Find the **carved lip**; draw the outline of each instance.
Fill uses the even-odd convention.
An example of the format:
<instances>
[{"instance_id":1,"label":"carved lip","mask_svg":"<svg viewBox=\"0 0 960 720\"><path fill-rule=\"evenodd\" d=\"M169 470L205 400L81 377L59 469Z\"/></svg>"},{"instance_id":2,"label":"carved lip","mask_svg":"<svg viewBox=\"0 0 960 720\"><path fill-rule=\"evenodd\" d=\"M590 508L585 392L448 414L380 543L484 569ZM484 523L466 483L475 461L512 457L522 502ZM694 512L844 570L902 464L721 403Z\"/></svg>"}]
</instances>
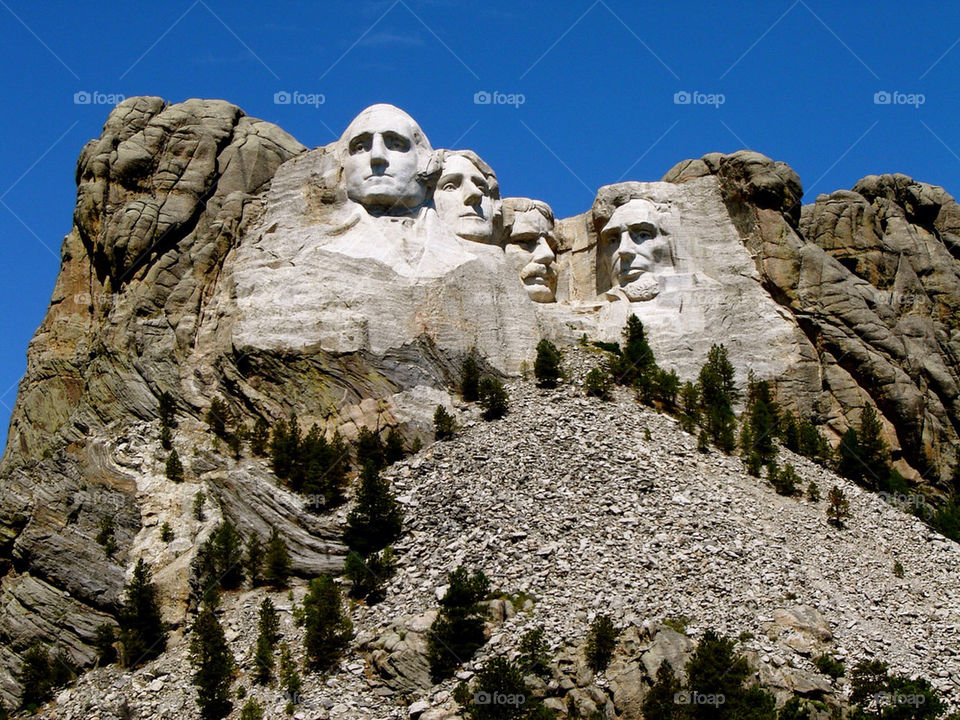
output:
<instances>
[{"instance_id":1,"label":"carved lip","mask_svg":"<svg viewBox=\"0 0 960 720\"><path fill-rule=\"evenodd\" d=\"M644 265L632 266L622 270L619 275L620 281L631 282L637 279L641 276L649 271L649 266L642 264Z\"/></svg>"}]
</instances>

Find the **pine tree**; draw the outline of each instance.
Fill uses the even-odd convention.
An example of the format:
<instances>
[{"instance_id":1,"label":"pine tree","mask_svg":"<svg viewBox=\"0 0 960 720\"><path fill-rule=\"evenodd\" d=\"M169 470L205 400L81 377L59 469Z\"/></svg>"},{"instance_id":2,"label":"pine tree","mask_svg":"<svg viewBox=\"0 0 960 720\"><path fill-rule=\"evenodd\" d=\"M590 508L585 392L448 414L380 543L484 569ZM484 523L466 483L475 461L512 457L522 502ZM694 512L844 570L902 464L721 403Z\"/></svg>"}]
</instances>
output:
<instances>
[{"instance_id":1,"label":"pine tree","mask_svg":"<svg viewBox=\"0 0 960 720\"><path fill-rule=\"evenodd\" d=\"M258 684L265 685L269 683L273 675L275 664L274 653L273 648L266 638L262 635L258 635L254 657L254 681Z\"/></svg>"},{"instance_id":2,"label":"pine tree","mask_svg":"<svg viewBox=\"0 0 960 720\"><path fill-rule=\"evenodd\" d=\"M265 598L262 602L259 610L258 633L254 662L255 670L254 675L256 683L263 684L268 683L272 675L274 667L274 645L279 639L279 616L270 598Z\"/></svg>"},{"instance_id":3,"label":"pine tree","mask_svg":"<svg viewBox=\"0 0 960 720\"><path fill-rule=\"evenodd\" d=\"M203 522L205 519L204 506L206 498L203 491L198 491L194 496L192 508L194 518L199 522Z\"/></svg>"},{"instance_id":4,"label":"pine tree","mask_svg":"<svg viewBox=\"0 0 960 720\"><path fill-rule=\"evenodd\" d=\"M183 467L175 448L170 454L166 462L166 477L170 480L178 483L184 481L184 472Z\"/></svg>"},{"instance_id":5,"label":"pine tree","mask_svg":"<svg viewBox=\"0 0 960 720\"><path fill-rule=\"evenodd\" d=\"M610 389L610 375L599 368L593 368L587 373L584 384L586 395L599 398L603 400L609 399Z\"/></svg>"},{"instance_id":6,"label":"pine tree","mask_svg":"<svg viewBox=\"0 0 960 720\"><path fill-rule=\"evenodd\" d=\"M263 708L261 706L254 698L249 698L241 710L240 720L263 720L264 714Z\"/></svg>"},{"instance_id":7,"label":"pine tree","mask_svg":"<svg viewBox=\"0 0 960 720\"><path fill-rule=\"evenodd\" d=\"M622 332L623 346L620 355L611 358L611 369L616 383L629 386L646 379L656 366L653 353L646 339L643 324L635 315L630 315Z\"/></svg>"},{"instance_id":8,"label":"pine tree","mask_svg":"<svg viewBox=\"0 0 960 720\"><path fill-rule=\"evenodd\" d=\"M437 405L434 415L435 440L440 441L445 440L453 437L455 430L454 418L450 414L442 405Z\"/></svg>"},{"instance_id":9,"label":"pine tree","mask_svg":"<svg viewBox=\"0 0 960 720\"><path fill-rule=\"evenodd\" d=\"M699 392L696 385L691 382L685 382L680 391L680 402L682 411L680 415L680 421L682 429L686 432L693 434L701 419L700 399Z\"/></svg>"},{"instance_id":10,"label":"pine tree","mask_svg":"<svg viewBox=\"0 0 960 720\"><path fill-rule=\"evenodd\" d=\"M830 523L839 528L844 527L844 520L850 517L849 501L842 489L838 486L834 486L829 492L828 497L828 506L826 512Z\"/></svg>"},{"instance_id":11,"label":"pine tree","mask_svg":"<svg viewBox=\"0 0 960 720\"><path fill-rule=\"evenodd\" d=\"M438 614L427 633L428 657L433 678L438 681L450 675L460 663L471 658L478 648L485 644L484 625L485 610L479 603L487 594L490 583L481 570L470 574L462 565L448 575L448 589L441 600Z\"/></svg>"},{"instance_id":12,"label":"pine tree","mask_svg":"<svg viewBox=\"0 0 960 720\"><path fill-rule=\"evenodd\" d=\"M273 528L267 546L264 562L264 569L263 576L266 583L277 589L287 587L290 570L290 560L286 543L275 528Z\"/></svg>"},{"instance_id":13,"label":"pine tree","mask_svg":"<svg viewBox=\"0 0 960 720\"><path fill-rule=\"evenodd\" d=\"M658 668L655 681L643 701L642 709L644 720L684 720L686 714L684 705L677 703L677 698L682 689L682 685L678 679L669 661L663 660Z\"/></svg>"},{"instance_id":14,"label":"pine tree","mask_svg":"<svg viewBox=\"0 0 960 720\"><path fill-rule=\"evenodd\" d=\"M313 507L324 507L328 504L327 495L329 482L328 477L333 461L331 448L318 427L314 425L303 440L298 453L297 463L303 465L303 473L295 472L290 474L294 477L302 476L302 486L294 489L316 497L322 498L322 502L314 502Z\"/></svg>"},{"instance_id":15,"label":"pine tree","mask_svg":"<svg viewBox=\"0 0 960 720\"><path fill-rule=\"evenodd\" d=\"M95 638L93 645L97 650L98 658L98 662L103 665L108 665L117 661L117 654L115 645L116 639L116 631L113 625L104 623L97 627Z\"/></svg>"},{"instance_id":16,"label":"pine tree","mask_svg":"<svg viewBox=\"0 0 960 720\"><path fill-rule=\"evenodd\" d=\"M698 388L704 420L704 426L711 440L724 452L731 452L735 445L735 419L733 407L738 395L734 382L734 369L729 361L726 348L722 345L713 345L709 351L707 361L701 369L698 379Z\"/></svg>"},{"instance_id":17,"label":"pine tree","mask_svg":"<svg viewBox=\"0 0 960 720\"><path fill-rule=\"evenodd\" d=\"M164 390L159 397L159 405L158 412L162 428L172 428L177 425L175 417L176 409L176 401L172 395Z\"/></svg>"},{"instance_id":18,"label":"pine tree","mask_svg":"<svg viewBox=\"0 0 960 720\"><path fill-rule=\"evenodd\" d=\"M876 490L887 490L890 471L888 460L889 456L889 450L882 437L883 428L880 419L872 405L867 404L861 414L860 428L858 434L860 459L862 460L862 474L868 485Z\"/></svg>"},{"instance_id":19,"label":"pine tree","mask_svg":"<svg viewBox=\"0 0 960 720\"><path fill-rule=\"evenodd\" d=\"M384 449L385 462L389 465L401 460L405 457L406 451L403 440L398 428L394 427L388 433Z\"/></svg>"},{"instance_id":20,"label":"pine tree","mask_svg":"<svg viewBox=\"0 0 960 720\"><path fill-rule=\"evenodd\" d=\"M253 588L259 586L263 580L262 572L264 560L264 548L259 536L254 534L250 538L247 543L244 561L244 568Z\"/></svg>"},{"instance_id":21,"label":"pine tree","mask_svg":"<svg viewBox=\"0 0 960 720\"><path fill-rule=\"evenodd\" d=\"M479 398L480 369L476 358L475 353L472 349L463 362L461 374L461 394L465 402L476 402Z\"/></svg>"},{"instance_id":22,"label":"pine tree","mask_svg":"<svg viewBox=\"0 0 960 720\"><path fill-rule=\"evenodd\" d=\"M546 339L541 339L538 344L536 350L537 354L534 365L534 375L540 387L554 388L561 376L561 367L562 355L559 349L550 341Z\"/></svg>"},{"instance_id":23,"label":"pine tree","mask_svg":"<svg viewBox=\"0 0 960 720\"><path fill-rule=\"evenodd\" d=\"M502 382L495 378L491 377L486 377L480 382L479 397L480 404L483 409L482 416L485 420L492 420L501 418L508 413L508 394Z\"/></svg>"},{"instance_id":24,"label":"pine tree","mask_svg":"<svg viewBox=\"0 0 960 720\"><path fill-rule=\"evenodd\" d=\"M837 448L837 474L859 483L863 476L863 466L858 433L852 426L843 435Z\"/></svg>"},{"instance_id":25,"label":"pine tree","mask_svg":"<svg viewBox=\"0 0 960 720\"><path fill-rule=\"evenodd\" d=\"M219 438L226 439L227 433L227 424L229 420L229 411L224 401L219 398L214 398L207 412L205 419L212 432Z\"/></svg>"},{"instance_id":26,"label":"pine tree","mask_svg":"<svg viewBox=\"0 0 960 720\"><path fill-rule=\"evenodd\" d=\"M331 669L347 647L353 635L352 622L343 610L339 588L328 575L323 575L310 581L309 591L303 600L304 645L309 664L315 669L325 671Z\"/></svg>"},{"instance_id":27,"label":"pine tree","mask_svg":"<svg viewBox=\"0 0 960 720\"><path fill-rule=\"evenodd\" d=\"M371 463L363 468L355 506L348 515L344 538L349 548L365 556L384 548L398 538L402 532L403 513L387 481L380 478L379 470Z\"/></svg>"},{"instance_id":28,"label":"pine tree","mask_svg":"<svg viewBox=\"0 0 960 720\"><path fill-rule=\"evenodd\" d=\"M227 520L221 523L200 549L194 562L195 574L201 582L203 594L213 585L228 590L238 588L244 580L242 539L231 522Z\"/></svg>"},{"instance_id":29,"label":"pine tree","mask_svg":"<svg viewBox=\"0 0 960 720\"><path fill-rule=\"evenodd\" d=\"M270 447L273 468L276 476L281 479L288 479L298 456L301 439L299 425L295 414L289 421L281 420L275 425Z\"/></svg>"},{"instance_id":30,"label":"pine tree","mask_svg":"<svg viewBox=\"0 0 960 720\"><path fill-rule=\"evenodd\" d=\"M776 454L775 436L778 432L779 414L779 407L772 397L769 382L765 380L757 381L751 371L749 375L745 422L742 432L742 436L748 438L749 444L744 446L744 452L756 452L764 463L769 463L775 458Z\"/></svg>"},{"instance_id":31,"label":"pine tree","mask_svg":"<svg viewBox=\"0 0 960 720\"><path fill-rule=\"evenodd\" d=\"M171 429L166 426L162 426L160 436L161 447L165 450L171 450L173 446Z\"/></svg>"},{"instance_id":32,"label":"pine tree","mask_svg":"<svg viewBox=\"0 0 960 720\"><path fill-rule=\"evenodd\" d=\"M355 551L350 551L345 560L343 573L351 583L350 596L357 598L361 598L372 604L382 599L386 583L394 573L396 568L392 550L389 546L378 553L374 553L365 558Z\"/></svg>"},{"instance_id":33,"label":"pine tree","mask_svg":"<svg viewBox=\"0 0 960 720\"><path fill-rule=\"evenodd\" d=\"M293 707L300 702L300 693L302 689L302 681L295 662L286 643L281 643L279 647L280 654L279 663L279 676L280 682L285 691L288 699L287 714L292 714Z\"/></svg>"},{"instance_id":34,"label":"pine tree","mask_svg":"<svg viewBox=\"0 0 960 720\"><path fill-rule=\"evenodd\" d=\"M17 678L22 688L21 704L24 709L34 711L51 697L53 687L51 673L51 664L47 648L37 642L23 655L20 669Z\"/></svg>"},{"instance_id":35,"label":"pine tree","mask_svg":"<svg viewBox=\"0 0 960 720\"><path fill-rule=\"evenodd\" d=\"M266 420L262 417L257 419L250 434L250 447L253 454L259 457L264 457L267 453L269 442L269 426Z\"/></svg>"},{"instance_id":36,"label":"pine tree","mask_svg":"<svg viewBox=\"0 0 960 720\"><path fill-rule=\"evenodd\" d=\"M230 685L235 662L227 644L223 631L212 609L204 606L193 625L189 652L191 665L194 671L192 679L197 691L197 702L204 720L219 720L229 714L232 707L230 700Z\"/></svg>"},{"instance_id":37,"label":"pine tree","mask_svg":"<svg viewBox=\"0 0 960 720\"><path fill-rule=\"evenodd\" d=\"M156 587L152 583L151 571L142 558L136 564L130 583L125 586L125 597L119 620L121 631L121 641L124 653L124 664L130 668L157 657L166 647L166 635L161 619Z\"/></svg>"},{"instance_id":38,"label":"pine tree","mask_svg":"<svg viewBox=\"0 0 960 720\"><path fill-rule=\"evenodd\" d=\"M616 645L616 640L619 633L608 615L601 614L596 616L590 627L585 650L585 656L588 666L596 672L604 671L609 663Z\"/></svg>"},{"instance_id":39,"label":"pine tree","mask_svg":"<svg viewBox=\"0 0 960 720\"><path fill-rule=\"evenodd\" d=\"M372 464L378 471L382 469L386 466L386 462L384 448L379 435L366 428L361 428L356 443L356 454L358 466L362 468Z\"/></svg>"}]
</instances>

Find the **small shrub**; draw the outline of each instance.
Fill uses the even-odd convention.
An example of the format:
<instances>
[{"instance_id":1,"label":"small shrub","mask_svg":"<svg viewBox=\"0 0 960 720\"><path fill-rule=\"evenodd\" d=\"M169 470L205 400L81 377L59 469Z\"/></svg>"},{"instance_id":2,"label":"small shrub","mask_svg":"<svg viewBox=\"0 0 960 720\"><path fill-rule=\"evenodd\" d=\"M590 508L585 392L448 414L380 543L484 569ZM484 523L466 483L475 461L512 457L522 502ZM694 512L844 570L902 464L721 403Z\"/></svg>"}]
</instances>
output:
<instances>
[{"instance_id":1,"label":"small shrub","mask_svg":"<svg viewBox=\"0 0 960 720\"><path fill-rule=\"evenodd\" d=\"M521 638L519 646L520 655L519 662L521 668L525 674L531 674L542 677L547 677L550 672L548 650L543 629L538 627L525 633Z\"/></svg>"},{"instance_id":2,"label":"small shrub","mask_svg":"<svg viewBox=\"0 0 960 720\"><path fill-rule=\"evenodd\" d=\"M538 386L549 388L555 387L561 376L561 367L562 355L559 349L550 341L543 338L538 344L536 349L537 353L534 368L534 373Z\"/></svg>"},{"instance_id":3,"label":"small shrub","mask_svg":"<svg viewBox=\"0 0 960 720\"><path fill-rule=\"evenodd\" d=\"M455 424L453 416L441 405L437 405L434 415L434 425L435 439L438 441L449 439L453 437L455 432Z\"/></svg>"},{"instance_id":4,"label":"small shrub","mask_svg":"<svg viewBox=\"0 0 960 720\"><path fill-rule=\"evenodd\" d=\"M269 441L269 426L266 420L262 418L257 418L253 428L250 432L250 448L252 453L258 457L262 457L266 455L268 451Z\"/></svg>"},{"instance_id":5,"label":"small shrub","mask_svg":"<svg viewBox=\"0 0 960 720\"><path fill-rule=\"evenodd\" d=\"M792 696L784 705L780 710L778 714L778 720L809 720L811 715L810 705L797 696Z\"/></svg>"},{"instance_id":6,"label":"small shrub","mask_svg":"<svg viewBox=\"0 0 960 720\"><path fill-rule=\"evenodd\" d=\"M585 390L587 396L597 397L604 400L609 398L611 382L609 374L598 368L593 368L587 374L585 380Z\"/></svg>"},{"instance_id":7,"label":"small shrub","mask_svg":"<svg viewBox=\"0 0 960 720\"><path fill-rule=\"evenodd\" d=\"M171 452L166 462L165 470L167 478L173 482L181 483L184 479L184 470L176 449L171 451Z\"/></svg>"},{"instance_id":8,"label":"small shrub","mask_svg":"<svg viewBox=\"0 0 960 720\"><path fill-rule=\"evenodd\" d=\"M898 560L894 562L893 569L893 573L895 577L899 578L903 578L905 574L904 565L903 567L902 563Z\"/></svg>"},{"instance_id":9,"label":"small shrub","mask_svg":"<svg viewBox=\"0 0 960 720\"><path fill-rule=\"evenodd\" d=\"M553 716L527 685L524 676L524 670L519 664L502 657L495 657L486 662L477 674L471 691L465 684L455 692L454 699L463 706L467 720L508 720L512 718L531 720L544 720ZM476 702L475 698L484 696L517 698L517 702L513 704L495 704Z\"/></svg>"},{"instance_id":10,"label":"small shrub","mask_svg":"<svg viewBox=\"0 0 960 720\"><path fill-rule=\"evenodd\" d=\"M768 478L771 483L778 494L786 496L793 496L799 494L798 485L800 479L791 463L786 464L782 469L778 470L775 463L771 462L768 466Z\"/></svg>"},{"instance_id":11,"label":"small shrub","mask_svg":"<svg viewBox=\"0 0 960 720\"><path fill-rule=\"evenodd\" d=\"M811 480L807 488L807 498L812 502L819 502L821 498L820 490L818 486L815 482Z\"/></svg>"},{"instance_id":12,"label":"small shrub","mask_svg":"<svg viewBox=\"0 0 960 720\"><path fill-rule=\"evenodd\" d=\"M162 542L168 543L174 540L175 535L169 522L164 522L160 530L160 538Z\"/></svg>"},{"instance_id":13,"label":"small shrub","mask_svg":"<svg viewBox=\"0 0 960 720\"><path fill-rule=\"evenodd\" d=\"M202 490L197 492L194 496L192 508L194 518L199 522L203 522L205 519L204 506L206 499L206 497Z\"/></svg>"},{"instance_id":14,"label":"small shrub","mask_svg":"<svg viewBox=\"0 0 960 720\"><path fill-rule=\"evenodd\" d=\"M849 502L843 490L839 486L835 486L829 491L828 498L828 506L826 512L829 522L837 528L843 528L845 520L851 516Z\"/></svg>"},{"instance_id":15,"label":"small shrub","mask_svg":"<svg viewBox=\"0 0 960 720\"><path fill-rule=\"evenodd\" d=\"M110 515L104 515L101 519L99 525L99 531L95 541L103 547L107 558L112 557L116 549L115 529L113 517Z\"/></svg>"},{"instance_id":16,"label":"small shrub","mask_svg":"<svg viewBox=\"0 0 960 720\"><path fill-rule=\"evenodd\" d=\"M263 720L264 714L263 708L261 706L254 698L249 698L241 710L240 720Z\"/></svg>"},{"instance_id":17,"label":"small shrub","mask_svg":"<svg viewBox=\"0 0 960 720\"><path fill-rule=\"evenodd\" d=\"M831 656L826 654L822 654L814 659L813 662L818 671L834 679L844 676L845 672L843 663L836 660Z\"/></svg>"},{"instance_id":18,"label":"small shrub","mask_svg":"<svg viewBox=\"0 0 960 720\"><path fill-rule=\"evenodd\" d=\"M483 408L482 417L486 420L493 420L501 418L508 413L508 394L502 382L495 378L487 377L481 381L479 391L480 395L479 399L481 407Z\"/></svg>"},{"instance_id":19,"label":"small shrub","mask_svg":"<svg viewBox=\"0 0 960 720\"><path fill-rule=\"evenodd\" d=\"M591 624L586 646L585 653L587 664L595 672L599 672L605 669L611 660L619 632L614 626L612 620L607 616L600 613Z\"/></svg>"},{"instance_id":20,"label":"small shrub","mask_svg":"<svg viewBox=\"0 0 960 720\"><path fill-rule=\"evenodd\" d=\"M17 678L22 687L22 707L30 711L34 711L51 697L53 687L51 675L52 669L48 651L46 647L37 643L32 646L23 656L21 666Z\"/></svg>"}]
</instances>

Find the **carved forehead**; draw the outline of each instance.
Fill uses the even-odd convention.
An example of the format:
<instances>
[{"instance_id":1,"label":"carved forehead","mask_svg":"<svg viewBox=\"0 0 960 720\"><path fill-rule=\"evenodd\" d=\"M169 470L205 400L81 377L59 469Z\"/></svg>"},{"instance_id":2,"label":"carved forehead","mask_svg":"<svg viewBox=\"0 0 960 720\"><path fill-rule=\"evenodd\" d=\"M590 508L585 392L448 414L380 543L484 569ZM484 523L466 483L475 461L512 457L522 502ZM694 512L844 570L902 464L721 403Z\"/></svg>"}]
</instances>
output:
<instances>
[{"instance_id":1,"label":"carved forehead","mask_svg":"<svg viewBox=\"0 0 960 720\"><path fill-rule=\"evenodd\" d=\"M657 224L659 211L655 203L645 198L632 198L615 209L603 229L620 226L630 225L643 222Z\"/></svg>"},{"instance_id":2,"label":"carved forehead","mask_svg":"<svg viewBox=\"0 0 960 720\"><path fill-rule=\"evenodd\" d=\"M439 152L442 165L441 176L450 172L456 172L458 165L461 169L464 167L463 162L467 162L484 177L488 185L492 197L499 198L499 187L496 175L491 166L471 150L459 150L453 151L445 150Z\"/></svg>"},{"instance_id":3,"label":"carved forehead","mask_svg":"<svg viewBox=\"0 0 960 720\"><path fill-rule=\"evenodd\" d=\"M392 105L386 104L375 104L361 111L348 126L340 139L341 143L347 143L352 139L365 133L381 133L390 131L395 132L411 140L414 145L423 150L429 152L433 150L419 125L412 117L402 110Z\"/></svg>"}]
</instances>

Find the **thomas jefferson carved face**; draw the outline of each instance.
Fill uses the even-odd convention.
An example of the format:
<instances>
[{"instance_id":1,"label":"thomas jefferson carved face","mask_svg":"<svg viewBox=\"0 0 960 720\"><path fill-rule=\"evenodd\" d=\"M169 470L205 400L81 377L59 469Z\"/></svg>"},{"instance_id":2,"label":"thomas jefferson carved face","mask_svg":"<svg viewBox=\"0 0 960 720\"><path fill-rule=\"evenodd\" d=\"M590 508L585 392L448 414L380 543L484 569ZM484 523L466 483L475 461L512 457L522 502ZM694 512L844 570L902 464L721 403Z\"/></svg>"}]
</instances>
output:
<instances>
[{"instance_id":1,"label":"thomas jefferson carved face","mask_svg":"<svg viewBox=\"0 0 960 720\"><path fill-rule=\"evenodd\" d=\"M365 109L350 124L340 140L346 146L343 161L343 176L348 198L363 205L373 214L406 214L421 205L425 200L426 190L422 175L432 153L432 149L419 126L409 115L392 105L378 104Z\"/></svg>"},{"instance_id":2,"label":"thomas jefferson carved face","mask_svg":"<svg viewBox=\"0 0 960 720\"><path fill-rule=\"evenodd\" d=\"M516 212L505 252L520 268L520 276L531 299L536 302L546 303L554 301L557 283L557 276L554 263L556 259L552 217L548 217L536 207Z\"/></svg>"},{"instance_id":3,"label":"thomas jefferson carved face","mask_svg":"<svg viewBox=\"0 0 960 720\"><path fill-rule=\"evenodd\" d=\"M604 257L609 268L612 288L620 287L630 302L650 300L660 292L656 272L673 266L673 257L669 242L662 232L659 224L657 207L651 201L635 198L616 208L609 220L601 230Z\"/></svg>"},{"instance_id":4,"label":"thomas jefferson carved face","mask_svg":"<svg viewBox=\"0 0 960 720\"><path fill-rule=\"evenodd\" d=\"M464 239L487 244L496 242L496 224L500 210L499 192L491 169L477 157L475 161L466 152L456 152L446 156L434 194L434 203L439 217L455 234Z\"/></svg>"}]
</instances>

